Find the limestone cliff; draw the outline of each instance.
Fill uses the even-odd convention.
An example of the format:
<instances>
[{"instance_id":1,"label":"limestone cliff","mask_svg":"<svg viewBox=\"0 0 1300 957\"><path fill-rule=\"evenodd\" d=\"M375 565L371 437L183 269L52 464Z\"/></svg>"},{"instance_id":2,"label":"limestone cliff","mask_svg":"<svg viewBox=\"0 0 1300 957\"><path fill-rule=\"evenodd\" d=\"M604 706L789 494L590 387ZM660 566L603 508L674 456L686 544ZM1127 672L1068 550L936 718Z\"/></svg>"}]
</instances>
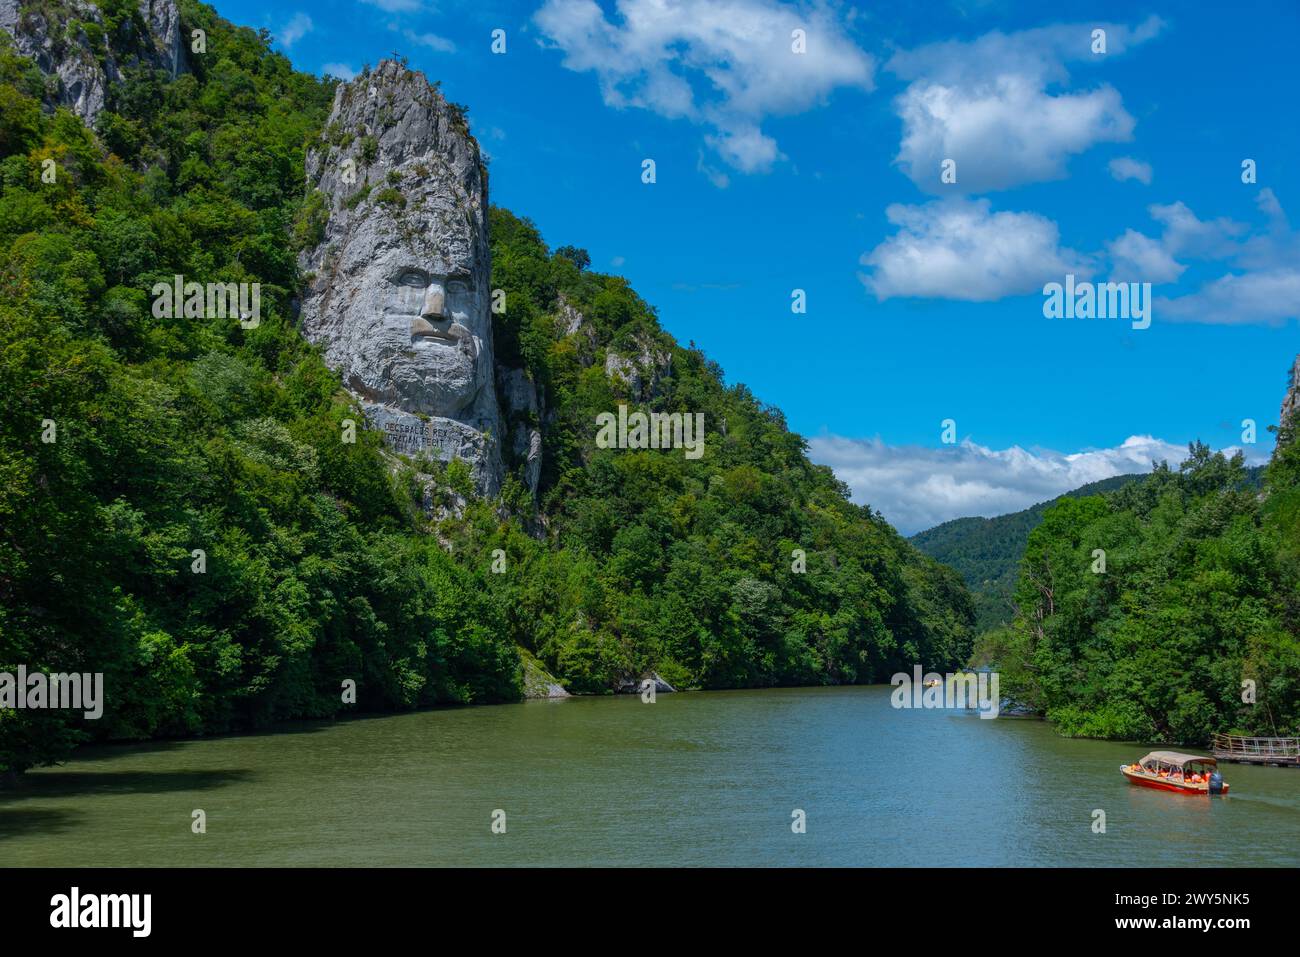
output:
<instances>
[{"instance_id":1,"label":"limestone cliff","mask_svg":"<svg viewBox=\"0 0 1300 957\"><path fill-rule=\"evenodd\" d=\"M510 368L498 365L497 370L497 387L509 431L511 461L517 465L525 485L535 495L540 477L542 450L542 436L540 428L543 413L541 398L535 385L524 369Z\"/></svg>"},{"instance_id":2,"label":"limestone cliff","mask_svg":"<svg viewBox=\"0 0 1300 957\"><path fill-rule=\"evenodd\" d=\"M0 28L13 38L18 53L33 60L50 81L45 103L50 107L65 105L91 126L103 110L112 106L113 85L122 79L122 70L142 65L165 71L172 79L190 69L178 10L173 0L139 0L131 16L107 22L97 5L81 0L39 3L32 0L0 0Z\"/></svg>"},{"instance_id":3,"label":"limestone cliff","mask_svg":"<svg viewBox=\"0 0 1300 957\"><path fill-rule=\"evenodd\" d=\"M656 393L662 379L672 373L671 353L660 344L648 339L636 342L636 350L628 355L622 355L612 349L605 351L605 372L607 377L622 384L632 399L639 402L649 401Z\"/></svg>"},{"instance_id":4,"label":"limestone cliff","mask_svg":"<svg viewBox=\"0 0 1300 957\"><path fill-rule=\"evenodd\" d=\"M1297 428L1300 428L1300 355L1297 356L1290 370L1290 382L1280 410L1278 433L1278 449L1294 440Z\"/></svg>"},{"instance_id":5,"label":"limestone cliff","mask_svg":"<svg viewBox=\"0 0 1300 957\"><path fill-rule=\"evenodd\" d=\"M1292 423L1292 418L1300 407L1300 354L1295 360L1291 369L1291 382L1282 404L1279 422L1284 426Z\"/></svg>"},{"instance_id":6,"label":"limestone cliff","mask_svg":"<svg viewBox=\"0 0 1300 957\"><path fill-rule=\"evenodd\" d=\"M301 308L302 329L309 340L319 344L392 449L418 459L467 461L480 494L496 495L502 484L505 431L497 395L491 331L486 176L478 148L461 115L422 74L385 60L374 70L338 87L327 127L307 158L307 178L326 214L322 240L300 256L300 266L309 279Z\"/></svg>"}]
</instances>

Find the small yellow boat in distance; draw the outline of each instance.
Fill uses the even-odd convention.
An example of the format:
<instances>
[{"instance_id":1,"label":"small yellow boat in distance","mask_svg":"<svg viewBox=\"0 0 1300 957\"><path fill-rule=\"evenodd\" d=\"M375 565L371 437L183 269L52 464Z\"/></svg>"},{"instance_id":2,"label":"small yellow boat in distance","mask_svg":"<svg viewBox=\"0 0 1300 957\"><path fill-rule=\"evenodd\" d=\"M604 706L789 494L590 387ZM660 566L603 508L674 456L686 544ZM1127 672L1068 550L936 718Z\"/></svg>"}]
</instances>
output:
<instances>
[{"instance_id":1,"label":"small yellow boat in distance","mask_svg":"<svg viewBox=\"0 0 1300 957\"><path fill-rule=\"evenodd\" d=\"M1133 764L1121 766L1121 773L1133 784L1146 787L1186 794L1205 795L1226 795L1230 789L1218 771L1216 758L1166 751L1152 751Z\"/></svg>"}]
</instances>

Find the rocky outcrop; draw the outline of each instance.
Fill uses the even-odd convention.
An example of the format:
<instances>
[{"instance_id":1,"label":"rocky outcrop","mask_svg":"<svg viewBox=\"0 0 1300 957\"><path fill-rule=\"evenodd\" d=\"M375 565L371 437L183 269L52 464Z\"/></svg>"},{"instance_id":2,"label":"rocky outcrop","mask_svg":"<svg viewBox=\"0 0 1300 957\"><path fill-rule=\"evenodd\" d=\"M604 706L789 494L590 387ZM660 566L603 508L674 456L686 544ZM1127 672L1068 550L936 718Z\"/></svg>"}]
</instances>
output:
<instances>
[{"instance_id":1,"label":"rocky outcrop","mask_svg":"<svg viewBox=\"0 0 1300 957\"><path fill-rule=\"evenodd\" d=\"M190 71L187 48L181 24L180 13L173 0L138 0L138 11L147 28L154 50L151 62L156 66L167 71L172 78Z\"/></svg>"},{"instance_id":2,"label":"rocky outcrop","mask_svg":"<svg viewBox=\"0 0 1300 957\"><path fill-rule=\"evenodd\" d=\"M558 296L558 316L561 329L564 335L572 335L589 328L582 313L571 304L561 292Z\"/></svg>"},{"instance_id":3,"label":"rocky outcrop","mask_svg":"<svg viewBox=\"0 0 1300 957\"><path fill-rule=\"evenodd\" d=\"M542 436L539 426L541 421L540 406L537 387L524 369L497 367L498 392L503 411L510 425L511 451L514 462L520 467L525 484L532 496L536 497L542 462Z\"/></svg>"},{"instance_id":4,"label":"rocky outcrop","mask_svg":"<svg viewBox=\"0 0 1300 957\"><path fill-rule=\"evenodd\" d=\"M97 6L84 0L65 0L58 4L36 4L19 0L0 0L0 28L13 37L18 54L31 58L50 80L47 107L66 106L91 126L105 108L111 106L112 85L122 80L122 70L140 64L166 71L171 78L190 70L178 10L173 0L138 0L135 16L122 20L112 31Z\"/></svg>"},{"instance_id":5,"label":"rocky outcrop","mask_svg":"<svg viewBox=\"0 0 1300 957\"><path fill-rule=\"evenodd\" d=\"M611 350L606 352L605 367L606 376L623 384L632 398L641 401L647 401L654 395L661 380L671 374L671 353L653 342L640 342L636 354L623 355Z\"/></svg>"},{"instance_id":6,"label":"rocky outcrop","mask_svg":"<svg viewBox=\"0 0 1300 957\"><path fill-rule=\"evenodd\" d=\"M320 193L328 216L321 243L301 255L300 266L310 278L300 311L306 338L322 346L327 362L339 369L348 388L358 396L369 420L385 433L388 447L417 459L468 462L479 494L495 495L502 485L504 428L497 399L489 307L486 179L478 148L461 115L422 74L386 60L374 70L338 87L324 136L307 155L308 184Z\"/></svg>"},{"instance_id":7,"label":"rocky outcrop","mask_svg":"<svg viewBox=\"0 0 1300 957\"><path fill-rule=\"evenodd\" d=\"M524 697L528 699L558 699L572 697L562 684L546 668L539 660L526 649L520 647L519 651L523 672L523 681Z\"/></svg>"},{"instance_id":8,"label":"rocky outcrop","mask_svg":"<svg viewBox=\"0 0 1300 957\"><path fill-rule=\"evenodd\" d=\"M675 689L665 680L655 672L647 672L638 679L624 678L619 681L614 693L623 694L641 694L648 690L652 683L656 693L675 693Z\"/></svg>"},{"instance_id":9,"label":"rocky outcrop","mask_svg":"<svg viewBox=\"0 0 1300 957\"><path fill-rule=\"evenodd\" d=\"M1293 363L1291 370L1291 381L1287 392L1282 403L1279 421L1282 427L1294 428L1296 424L1295 417L1300 409L1300 355L1298 355Z\"/></svg>"},{"instance_id":10,"label":"rocky outcrop","mask_svg":"<svg viewBox=\"0 0 1300 957\"><path fill-rule=\"evenodd\" d=\"M1293 363L1290 372L1290 382L1282 403L1274 455L1278 455L1280 450L1295 442L1300 431L1300 354Z\"/></svg>"},{"instance_id":11,"label":"rocky outcrop","mask_svg":"<svg viewBox=\"0 0 1300 957\"><path fill-rule=\"evenodd\" d=\"M557 317L558 328L565 336L574 337L577 348L577 358L583 369L593 365L597 358L598 344L595 330L582 313L568 301L561 292L557 297Z\"/></svg>"}]
</instances>

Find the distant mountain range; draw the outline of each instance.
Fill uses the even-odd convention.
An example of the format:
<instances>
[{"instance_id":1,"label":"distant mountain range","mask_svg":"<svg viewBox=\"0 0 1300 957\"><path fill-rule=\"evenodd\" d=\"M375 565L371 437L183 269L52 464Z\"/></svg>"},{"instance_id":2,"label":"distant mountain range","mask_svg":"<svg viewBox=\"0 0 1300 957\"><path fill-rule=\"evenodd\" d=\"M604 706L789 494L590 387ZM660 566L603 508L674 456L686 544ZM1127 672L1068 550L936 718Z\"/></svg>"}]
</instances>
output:
<instances>
[{"instance_id":1,"label":"distant mountain range","mask_svg":"<svg viewBox=\"0 0 1300 957\"><path fill-rule=\"evenodd\" d=\"M1040 523L1046 510L1061 499L1085 497L1114 491L1131 482L1145 480L1145 474L1128 474L1093 482L1021 511L991 518L968 517L951 520L912 536L909 540L918 550L953 568L963 576L975 599L978 632L983 632L1009 623L1013 614L1011 599L1017 579L1019 562L1024 552L1030 532ZM1248 469L1250 480L1255 485L1261 481L1262 467Z\"/></svg>"}]
</instances>

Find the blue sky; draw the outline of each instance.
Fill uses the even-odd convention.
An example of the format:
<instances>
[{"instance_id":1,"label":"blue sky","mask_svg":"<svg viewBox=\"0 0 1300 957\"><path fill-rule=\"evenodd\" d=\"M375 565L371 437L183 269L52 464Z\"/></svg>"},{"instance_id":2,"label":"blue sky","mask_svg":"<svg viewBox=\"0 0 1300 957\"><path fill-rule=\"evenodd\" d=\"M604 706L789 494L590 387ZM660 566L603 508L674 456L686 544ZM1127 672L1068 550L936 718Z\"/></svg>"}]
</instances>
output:
<instances>
[{"instance_id":1,"label":"blue sky","mask_svg":"<svg viewBox=\"0 0 1300 957\"><path fill-rule=\"evenodd\" d=\"M1299 66L1300 6L1293 3L1175 4L1088 3L785 4L767 0L535 0L525 3L330 0L281 6L231 0L216 6L231 21L270 30L297 68L345 76L398 51L468 109L473 130L491 157L491 200L535 221L550 244L588 248L595 269L624 274L681 342L692 340L810 440L812 453L907 534L954 516L1012 511L1096 478L1147 468L1152 457L1175 459L1192 438L1266 459L1290 361L1300 352L1300 237L1290 222L1300 216ZM1152 326L1135 330L1127 320L1044 319L1042 286L1069 273L1081 279L1152 282ZM1242 444L1242 422L1258 422L1258 444ZM944 419L955 419L958 445L940 441ZM940 182L942 160L956 162L956 183ZM806 291L807 313L790 311L794 289ZM656 183L640 180L645 158L656 161ZM506 53L490 51L495 29L505 30ZM1256 183L1241 181L1245 158L1256 163ZM804 30L806 53L791 50L793 29ZM1095 29L1105 29L1106 52L1092 52Z\"/></svg>"}]
</instances>

